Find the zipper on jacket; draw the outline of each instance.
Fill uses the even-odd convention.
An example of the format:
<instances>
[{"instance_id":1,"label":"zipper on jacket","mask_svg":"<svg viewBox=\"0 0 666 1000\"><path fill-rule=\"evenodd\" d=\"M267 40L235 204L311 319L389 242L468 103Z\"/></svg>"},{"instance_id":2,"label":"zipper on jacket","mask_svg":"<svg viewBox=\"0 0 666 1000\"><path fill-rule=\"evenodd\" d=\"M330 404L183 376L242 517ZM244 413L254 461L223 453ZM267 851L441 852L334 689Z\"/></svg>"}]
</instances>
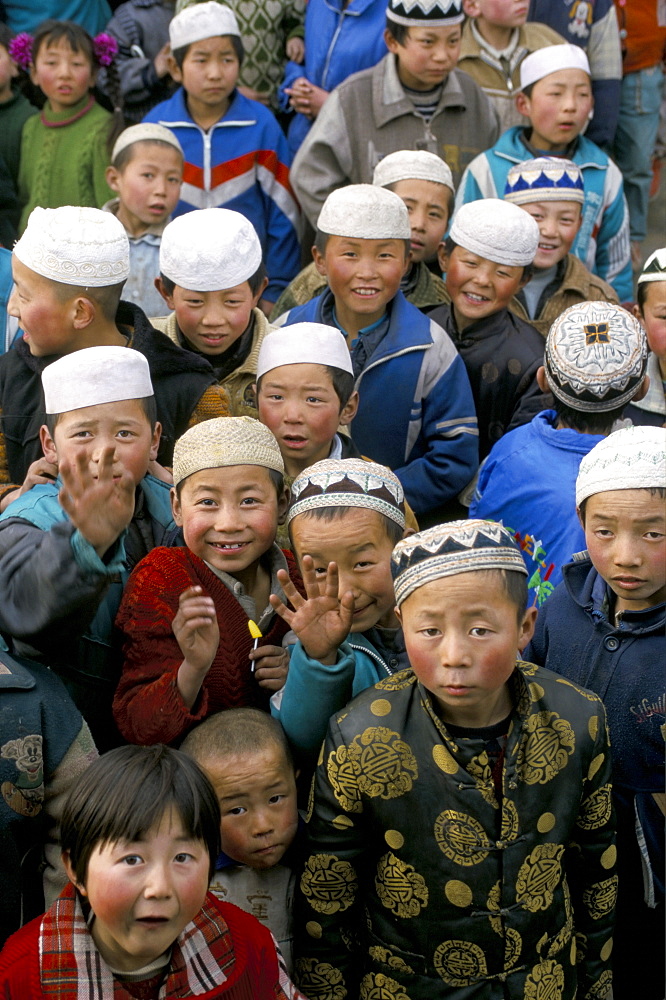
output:
<instances>
[{"instance_id":1,"label":"zipper on jacket","mask_svg":"<svg viewBox=\"0 0 666 1000\"><path fill-rule=\"evenodd\" d=\"M382 667L385 673L389 676L395 672L389 666L382 658L379 654L365 646L354 643L348 639L349 644L352 648L363 652L370 656L374 660Z\"/></svg>"}]
</instances>

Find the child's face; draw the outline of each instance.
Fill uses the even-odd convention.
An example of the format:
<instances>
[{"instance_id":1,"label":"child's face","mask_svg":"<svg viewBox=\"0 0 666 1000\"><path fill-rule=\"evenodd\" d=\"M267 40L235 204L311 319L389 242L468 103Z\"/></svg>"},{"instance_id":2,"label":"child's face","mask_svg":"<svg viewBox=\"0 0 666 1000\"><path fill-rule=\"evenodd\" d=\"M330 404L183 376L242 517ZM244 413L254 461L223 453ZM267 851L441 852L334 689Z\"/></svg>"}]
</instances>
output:
<instances>
[{"instance_id":1,"label":"child's face","mask_svg":"<svg viewBox=\"0 0 666 1000\"><path fill-rule=\"evenodd\" d=\"M214 114L218 109L223 112L227 107L229 98L236 85L240 69L239 61L229 36L214 36L191 44L186 54L181 69L174 63L170 70L174 79L184 87L192 113Z\"/></svg>"},{"instance_id":2,"label":"child's face","mask_svg":"<svg viewBox=\"0 0 666 1000\"><path fill-rule=\"evenodd\" d=\"M263 291L263 286L254 294L246 281L232 288L205 292L193 291L176 285L172 294L162 293L169 308L175 311L178 325L184 337L194 348L204 354L215 356L225 353L242 335L248 327L252 313Z\"/></svg>"},{"instance_id":3,"label":"child's face","mask_svg":"<svg viewBox=\"0 0 666 1000\"><path fill-rule=\"evenodd\" d=\"M206 844L187 835L179 816L170 810L145 837L133 843L119 841L95 847L90 857L84 885L78 884L65 856L64 860L70 878L90 904L95 916L91 931L95 944L106 963L118 970L128 972L141 968L165 953L202 907L208 887L210 860Z\"/></svg>"},{"instance_id":4,"label":"child's face","mask_svg":"<svg viewBox=\"0 0 666 1000\"><path fill-rule=\"evenodd\" d=\"M448 226L451 191L445 185L421 179L405 179L392 185L391 189L404 201L409 213L411 229L411 260L415 262L430 262L436 258L438 247Z\"/></svg>"},{"instance_id":5,"label":"child's face","mask_svg":"<svg viewBox=\"0 0 666 1000\"><path fill-rule=\"evenodd\" d=\"M641 310L637 305L634 310L638 319L643 321L650 349L660 361L666 360L666 281L646 282L646 296Z\"/></svg>"},{"instance_id":6,"label":"child's face","mask_svg":"<svg viewBox=\"0 0 666 1000\"><path fill-rule=\"evenodd\" d=\"M466 13L472 17L476 17L494 26L506 28L514 28L522 25L526 22L529 5L528 0L465 0L463 5Z\"/></svg>"},{"instance_id":7,"label":"child's face","mask_svg":"<svg viewBox=\"0 0 666 1000\"><path fill-rule=\"evenodd\" d=\"M193 474L184 481L179 500L174 489L172 499L174 519L183 529L186 546L197 556L218 570L236 575L253 566L275 541L279 516L283 514L286 507L286 496L279 499L267 468L250 465L239 465L203 470Z\"/></svg>"},{"instance_id":8,"label":"child's face","mask_svg":"<svg viewBox=\"0 0 666 1000\"><path fill-rule=\"evenodd\" d=\"M450 295L457 325L460 332L474 322L492 315L506 307L511 299L525 284L523 267L498 264L456 245L451 254L440 252L440 264L446 273L446 285Z\"/></svg>"},{"instance_id":9,"label":"child's face","mask_svg":"<svg viewBox=\"0 0 666 1000\"><path fill-rule=\"evenodd\" d=\"M316 576L324 593L327 565L332 561L337 562L339 578L339 597L351 590L356 601L351 632L364 632L376 625L389 628L398 624L394 614L395 598L390 566L393 543L387 534L382 516L377 512L360 508L350 508L340 517L330 521L297 515L291 525L291 535L294 553L301 564L305 555L312 556Z\"/></svg>"},{"instance_id":10,"label":"child's face","mask_svg":"<svg viewBox=\"0 0 666 1000\"><path fill-rule=\"evenodd\" d=\"M662 603L666 598L666 514L663 499L646 489L610 490L591 496L585 504L584 526L587 549L594 567L611 588L617 597L616 610L641 610Z\"/></svg>"},{"instance_id":11,"label":"child's face","mask_svg":"<svg viewBox=\"0 0 666 1000\"><path fill-rule=\"evenodd\" d=\"M331 374L324 365L303 363L280 366L266 373L262 379L258 396L259 419L275 434L288 472L292 475L329 456L332 442L339 426L348 424L355 414L358 398L356 392L341 411L339 398L334 389Z\"/></svg>"},{"instance_id":12,"label":"child's face","mask_svg":"<svg viewBox=\"0 0 666 1000\"><path fill-rule=\"evenodd\" d=\"M590 77L581 69L566 69L552 73L535 83L529 97L520 92L516 97L516 105L519 112L530 119L532 127L531 143L542 151L563 151L580 133L593 109L593 101Z\"/></svg>"},{"instance_id":13,"label":"child's face","mask_svg":"<svg viewBox=\"0 0 666 1000\"><path fill-rule=\"evenodd\" d=\"M336 313L342 324L348 319L361 317L363 327L371 325L384 315L387 303L395 297L409 262L405 250L405 241L397 239L361 239L338 236L329 236L323 256L315 247L312 252L318 272L326 278L335 298Z\"/></svg>"},{"instance_id":14,"label":"child's face","mask_svg":"<svg viewBox=\"0 0 666 1000\"><path fill-rule=\"evenodd\" d=\"M109 166L106 174L108 185L119 194L120 203L118 217L126 229L134 236L141 235L149 226L163 223L169 216L179 200L182 181L183 159L176 149L168 145L146 142L137 142L132 148L132 157L122 170Z\"/></svg>"},{"instance_id":15,"label":"child's face","mask_svg":"<svg viewBox=\"0 0 666 1000\"><path fill-rule=\"evenodd\" d=\"M7 49L0 43L0 102L8 100L11 95L11 85L12 81L18 74L18 69L10 57Z\"/></svg>"},{"instance_id":16,"label":"child's face","mask_svg":"<svg viewBox=\"0 0 666 1000\"><path fill-rule=\"evenodd\" d=\"M85 338L74 326L73 301L61 298L55 283L31 270L12 255L12 270L15 287L12 291L8 305L8 312L18 319L31 354L35 356L46 356L54 354L65 354L85 346Z\"/></svg>"},{"instance_id":17,"label":"child's face","mask_svg":"<svg viewBox=\"0 0 666 1000\"><path fill-rule=\"evenodd\" d=\"M94 85L96 74L87 56L81 51L75 52L64 37L48 45L45 41L40 47L30 73L32 82L40 88L48 99L53 112L63 112L80 101Z\"/></svg>"},{"instance_id":18,"label":"child's face","mask_svg":"<svg viewBox=\"0 0 666 1000\"><path fill-rule=\"evenodd\" d=\"M204 760L203 766L217 794L221 813L221 849L237 862L255 869L268 869L278 864L292 842L297 830L298 820L295 775L278 744L269 744L253 753L214 760Z\"/></svg>"},{"instance_id":19,"label":"child's face","mask_svg":"<svg viewBox=\"0 0 666 1000\"><path fill-rule=\"evenodd\" d=\"M509 598L498 574L474 571L437 579L415 590L401 605L399 616L403 626L406 647L414 673L436 700L443 720L452 724L479 727L491 725L504 719L512 707L506 684L513 672L517 654L528 644L534 629L537 610L531 607L519 621L516 606Z\"/></svg>"},{"instance_id":20,"label":"child's face","mask_svg":"<svg viewBox=\"0 0 666 1000\"><path fill-rule=\"evenodd\" d=\"M93 405L64 413L57 422L52 438L47 428L43 426L40 435L46 459L55 464L66 462L75 466L78 461L84 460L93 479L97 479L100 460L108 448L113 448L113 478L119 480L125 470L129 472L135 485L139 484L147 472L149 461L156 459L160 436L160 424L152 429L141 402L135 399Z\"/></svg>"},{"instance_id":21,"label":"child's face","mask_svg":"<svg viewBox=\"0 0 666 1000\"><path fill-rule=\"evenodd\" d=\"M389 32L385 32L385 39L388 50L397 56L399 77L403 85L415 91L429 91L439 86L456 66L459 59L462 35L461 25L450 27L410 27L404 45L397 42Z\"/></svg>"},{"instance_id":22,"label":"child's face","mask_svg":"<svg viewBox=\"0 0 666 1000\"><path fill-rule=\"evenodd\" d=\"M579 231L582 220L582 209L579 203L571 201L556 201L552 202L535 202L519 206L535 219L539 227L540 235L537 254L534 261L534 267L541 269L547 269L555 265L568 254Z\"/></svg>"}]
</instances>

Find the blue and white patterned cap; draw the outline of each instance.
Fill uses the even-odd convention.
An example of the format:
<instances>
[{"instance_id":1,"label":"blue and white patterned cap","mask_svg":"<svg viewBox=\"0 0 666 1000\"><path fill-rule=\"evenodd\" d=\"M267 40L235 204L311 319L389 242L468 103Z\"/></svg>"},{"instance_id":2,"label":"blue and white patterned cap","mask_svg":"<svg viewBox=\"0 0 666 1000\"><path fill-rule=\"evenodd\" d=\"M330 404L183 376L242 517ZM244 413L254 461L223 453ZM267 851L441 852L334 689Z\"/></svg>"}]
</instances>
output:
<instances>
[{"instance_id":1,"label":"blue and white patterned cap","mask_svg":"<svg viewBox=\"0 0 666 1000\"><path fill-rule=\"evenodd\" d=\"M584 201L584 186L582 173L579 167L568 159L544 156L514 164L508 172L504 193L504 199L517 205L541 201L573 201L582 205Z\"/></svg>"},{"instance_id":2,"label":"blue and white patterned cap","mask_svg":"<svg viewBox=\"0 0 666 1000\"><path fill-rule=\"evenodd\" d=\"M604 438L582 459L576 482L576 507L590 496L602 492L631 489L666 488L666 429L654 426L634 426L618 430Z\"/></svg>"},{"instance_id":3,"label":"blue and white patterned cap","mask_svg":"<svg viewBox=\"0 0 666 1000\"><path fill-rule=\"evenodd\" d=\"M317 508L338 507L353 507L373 510L388 517L404 529L405 525L404 493L402 485L393 472L383 465L358 459L326 459L312 465L296 478L291 487L291 500L286 519L288 525L298 514Z\"/></svg>"}]
</instances>

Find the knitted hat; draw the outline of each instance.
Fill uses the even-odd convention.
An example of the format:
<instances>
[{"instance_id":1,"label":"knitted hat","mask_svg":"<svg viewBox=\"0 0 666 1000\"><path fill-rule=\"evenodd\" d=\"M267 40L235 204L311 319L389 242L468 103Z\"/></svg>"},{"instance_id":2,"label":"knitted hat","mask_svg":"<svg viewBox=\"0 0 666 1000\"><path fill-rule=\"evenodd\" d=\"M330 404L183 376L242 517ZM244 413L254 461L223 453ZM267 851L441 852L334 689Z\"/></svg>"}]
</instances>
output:
<instances>
[{"instance_id":1,"label":"knitted hat","mask_svg":"<svg viewBox=\"0 0 666 1000\"><path fill-rule=\"evenodd\" d=\"M317 364L334 367L353 374L351 358L345 338L337 328L314 322L303 322L286 326L270 331L261 344L257 365L257 375L258 379L271 370L284 365L304 363Z\"/></svg>"},{"instance_id":2,"label":"knitted hat","mask_svg":"<svg viewBox=\"0 0 666 1000\"><path fill-rule=\"evenodd\" d=\"M240 37L240 32L236 16L230 8L213 0L208 2L191 4L173 17L169 25L169 37L172 51L202 40L218 36L234 35Z\"/></svg>"},{"instance_id":3,"label":"knitted hat","mask_svg":"<svg viewBox=\"0 0 666 1000\"><path fill-rule=\"evenodd\" d=\"M125 281L129 275L129 241L123 226L113 214L95 208L65 206L55 209L34 208L30 215L26 229L14 248L16 258L33 271L51 280L69 285L89 287L105 287Z\"/></svg>"},{"instance_id":4,"label":"knitted hat","mask_svg":"<svg viewBox=\"0 0 666 1000\"><path fill-rule=\"evenodd\" d=\"M237 212L222 208L210 208L189 212L174 219L166 227L162 235L159 256L160 272L180 287L203 292L232 288L250 278L257 270L262 260L262 248L254 227L244 216Z\"/></svg>"},{"instance_id":5,"label":"knitted hat","mask_svg":"<svg viewBox=\"0 0 666 1000\"><path fill-rule=\"evenodd\" d=\"M410 239L411 229L407 208L401 198L389 190L369 184L358 184L335 189L327 198L321 210L316 227L323 233L351 238L372 239Z\"/></svg>"},{"instance_id":6,"label":"knitted hat","mask_svg":"<svg viewBox=\"0 0 666 1000\"><path fill-rule=\"evenodd\" d=\"M657 281L666 281L666 248L660 248L654 252L647 260L640 275L637 280L638 284Z\"/></svg>"},{"instance_id":7,"label":"knitted hat","mask_svg":"<svg viewBox=\"0 0 666 1000\"><path fill-rule=\"evenodd\" d=\"M581 461L576 482L576 506L580 507L581 503L589 497L600 492L647 488L666 488L666 430L661 427L641 425L620 429L601 440Z\"/></svg>"},{"instance_id":8,"label":"knitted hat","mask_svg":"<svg viewBox=\"0 0 666 1000\"><path fill-rule=\"evenodd\" d=\"M419 179L441 184L447 186L451 191L455 191L451 170L444 160L437 154L423 150L400 150L389 154L381 159L374 169L373 178L373 185L385 187L403 180Z\"/></svg>"},{"instance_id":9,"label":"knitted hat","mask_svg":"<svg viewBox=\"0 0 666 1000\"><path fill-rule=\"evenodd\" d=\"M530 85L557 71L569 69L582 69L588 76L592 76L587 56L583 49L577 45L566 43L543 47L527 55L520 66L520 87L521 91Z\"/></svg>"},{"instance_id":10,"label":"knitted hat","mask_svg":"<svg viewBox=\"0 0 666 1000\"><path fill-rule=\"evenodd\" d=\"M441 27L448 27L456 25L462 22L465 16L462 7L462 0L389 0L385 16L392 21L406 26Z\"/></svg>"},{"instance_id":11,"label":"knitted hat","mask_svg":"<svg viewBox=\"0 0 666 1000\"><path fill-rule=\"evenodd\" d=\"M243 465L261 466L284 474L284 463L276 439L269 429L256 419L248 416L209 419L195 425L189 429L176 441L173 460L173 477L175 486L193 473L206 469Z\"/></svg>"},{"instance_id":12,"label":"knitted hat","mask_svg":"<svg viewBox=\"0 0 666 1000\"><path fill-rule=\"evenodd\" d=\"M572 201L583 204L584 200L584 186L582 172L576 164L567 159L544 156L519 163L512 166L509 171L504 192L504 199L517 205L540 201Z\"/></svg>"},{"instance_id":13,"label":"knitted hat","mask_svg":"<svg viewBox=\"0 0 666 1000\"><path fill-rule=\"evenodd\" d=\"M45 402L45 412L50 415L63 413L99 404L149 397L153 395L153 389L148 361L142 353L131 348L120 346L100 346L77 350L55 361L44 368L41 376Z\"/></svg>"},{"instance_id":14,"label":"knitted hat","mask_svg":"<svg viewBox=\"0 0 666 1000\"><path fill-rule=\"evenodd\" d=\"M456 244L467 250L493 262L510 266L524 266L532 264L537 251L540 237L538 225L531 215L511 203L497 199L487 198L465 204L456 212L449 235Z\"/></svg>"},{"instance_id":15,"label":"knitted hat","mask_svg":"<svg viewBox=\"0 0 666 1000\"><path fill-rule=\"evenodd\" d=\"M173 146L183 157L183 150L177 138L171 130L160 124L144 122L127 127L118 137L114 145L111 155L112 165L123 150L137 142L162 142Z\"/></svg>"},{"instance_id":16,"label":"knitted hat","mask_svg":"<svg viewBox=\"0 0 666 1000\"><path fill-rule=\"evenodd\" d=\"M412 535L398 542L392 554L391 566L395 589L396 603L398 607L415 590L439 578L480 570L495 569L516 571L528 575L523 557L517 544L510 532L499 523L482 520L460 520L438 525Z\"/></svg>"},{"instance_id":17,"label":"knitted hat","mask_svg":"<svg viewBox=\"0 0 666 1000\"><path fill-rule=\"evenodd\" d=\"M316 508L337 507L353 507L373 510L386 516L404 529L405 524L404 493L401 483L390 469L382 465L354 458L350 459L327 459L316 463L300 474L292 483L290 504L287 514L287 524L299 514Z\"/></svg>"},{"instance_id":18,"label":"knitted hat","mask_svg":"<svg viewBox=\"0 0 666 1000\"><path fill-rule=\"evenodd\" d=\"M602 412L621 407L631 399L645 376L648 356L648 347L645 333L640 323L624 308L602 301L587 301L567 308L553 323L547 336L544 362L546 377L551 390L557 398L574 409L586 412Z\"/></svg>"}]
</instances>

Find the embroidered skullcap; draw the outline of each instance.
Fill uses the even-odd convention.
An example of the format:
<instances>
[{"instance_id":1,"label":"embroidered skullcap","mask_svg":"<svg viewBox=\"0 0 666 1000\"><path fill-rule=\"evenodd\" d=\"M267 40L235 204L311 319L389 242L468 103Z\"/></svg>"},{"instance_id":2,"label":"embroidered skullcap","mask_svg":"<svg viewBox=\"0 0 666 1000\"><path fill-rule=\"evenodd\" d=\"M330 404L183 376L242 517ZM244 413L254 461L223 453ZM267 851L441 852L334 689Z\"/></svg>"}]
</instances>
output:
<instances>
[{"instance_id":1,"label":"embroidered skullcap","mask_svg":"<svg viewBox=\"0 0 666 1000\"><path fill-rule=\"evenodd\" d=\"M447 186L451 191L455 190L451 170L444 160L436 154L425 150L400 150L387 155L376 165L373 175L373 185L385 187L403 180L419 179L441 184Z\"/></svg>"},{"instance_id":2,"label":"embroidered skullcap","mask_svg":"<svg viewBox=\"0 0 666 1000\"><path fill-rule=\"evenodd\" d=\"M389 0L386 15L393 22L407 26L440 27L448 27L456 25L462 22L464 18L464 12L462 6L462 0Z\"/></svg>"},{"instance_id":3,"label":"embroidered skullcap","mask_svg":"<svg viewBox=\"0 0 666 1000\"><path fill-rule=\"evenodd\" d=\"M392 554L391 564L396 600L398 606L415 590L437 579L466 572L493 569L517 571L527 575L527 569L519 548L511 533L499 523L476 519L455 521L432 527L412 535L398 542Z\"/></svg>"},{"instance_id":4,"label":"embroidered skullcap","mask_svg":"<svg viewBox=\"0 0 666 1000\"><path fill-rule=\"evenodd\" d=\"M509 171L504 192L504 199L514 204L519 205L539 201L572 201L584 204L584 186L582 172L576 164L568 159L544 156L514 164Z\"/></svg>"},{"instance_id":5,"label":"embroidered skullcap","mask_svg":"<svg viewBox=\"0 0 666 1000\"><path fill-rule=\"evenodd\" d=\"M642 425L623 428L602 439L581 461L576 482L576 506L580 507L581 503L589 497L601 492L631 489L654 488L666 488L666 429L655 426Z\"/></svg>"},{"instance_id":6,"label":"embroidered skullcap","mask_svg":"<svg viewBox=\"0 0 666 1000\"><path fill-rule=\"evenodd\" d=\"M410 239L411 229L407 208L399 196L384 188L368 184L358 184L336 189L328 196L321 210L316 227L323 233L351 238L372 239Z\"/></svg>"},{"instance_id":7,"label":"embroidered skullcap","mask_svg":"<svg viewBox=\"0 0 666 1000\"><path fill-rule=\"evenodd\" d=\"M175 485L197 472L207 469L241 465L252 465L261 466L284 474L284 463L276 439L270 430L257 419L247 416L210 419L197 424L189 429L176 441L173 459L173 477Z\"/></svg>"},{"instance_id":8,"label":"embroidered skullcap","mask_svg":"<svg viewBox=\"0 0 666 1000\"><path fill-rule=\"evenodd\" d=\"M250 278L257 270L262 260L262 248L256 232L251 223L240 213L222 208L209 208L189 212L174 219L166 227L162 236L159 255L160 272L182 288L203 292L232 288Z\"/></svg>"},{"instance_id":9,"label":"embroidered skullcap","mask_svg":"<svg viewBox=\"0 0 666 1000\"><path fill-rule=\"evenodd\" d=\"M105 287L125 281L129 275L129 242L124 227L113 214L89 207L64 206L56 209L34 208L30 215L26 229L14 248L16 258L33 271L51 280L70 285L89 287Z\"/></svg>"},{"instance_id":10,"label":"embroidered skullcap","mask_svg":"<svg viewBox=\"0 0 666 1000\"><path fill-rule=\"evenodd\" d=\"M626 310L611 303L600 301L587 301L567 308L553 323L547 336L544 361L546 377L551 390L557 398L574 409L586 412L602 412L621 407L633 397L645 375L648 357L648 347L645 333L640 323Z\"/></svg>"},{"instance_id":11,"label":"embroidered skullcap","mask_svg":"<svg viewBox=\"0 0 666 1000\"><path fill-rule=\"evenodd\" d=\"M456 212L449 234L454 242L469 251L496 263L511 266L525 266L532 263L537 252L540 235L538 225L531 215L511 203L497 199L487 198L465 204Z\"/></svg>"},{"instance_id":12,"label":"embroidered skullcap","mask_svg":"<svg viewBox=\"0 0 666 1000\"><path fill-rule=\"evenodd\" d=\"M122 151L137 142L161 142L169 144L183 156L183 150L176 136L171 130L160 124L146 122L130 126L119 135L114 145L111 156L111 163L113 164Z\"/></svg>"},{"instance_id":13,"label":"embroidered skullcap","mask_svg":"<svg viewBox=\"0 0 666 1000\"><path fill-rule=\"evenodd\" d=\"M48 365L41 375L47 415L60 414L94 405L154 396L148 361L144 355L133 349L121 346L97 346L74 351Z\"/></svg>"},{"instance_id":14,"label":"embroidered skullcap","mask_svg":"<svg viewBox=\"0 0 666 1000\"><path fill-rule=\"evenodd\" d=\"M292 484L290 505L287 514L287 524L299 514L317 508L340 507L351 507L373 510L387 517L405 529L404 492L400 482L391 470L380 464L353 458L349 459L328 459L317 462L299 475Z\"/></svg>"},{"instance_id":15,"label":"embroidered skullcap","mask_svg":"<svg viewBox=\"0 0 666 1000\"><path fill-rule=\"evenodd\" d=\"M169 25L169 34L171 50L176 50L195 42L214 37L232 35L240 37L240 31L236 17L232 9L213 0L208 2L191 4L173 17Z\"/></svg>"},{"instance_id":16,"label":"embroidered skullcap","mask_svg":"<svg viewBox=\"0 0 666 1000\"><path fill-rule=\"evenodd\" d=\"M285 326L269 332L262 342L257 363L257 379L273 369L286 365L304 363L317 364L334 367L353 374L353 370L350 353L345 338L336 327L313 322L303 322Z\"/></svg>"},{"instance_id":17,"label":"embroidered skullcap","mask_svg":"<svg viewBox=\"0 0 666 1000\"><path fill-rule=\"evenodd\" d=\"M666 248L662 248L655 251L647 260L640 275L637 280L637 284L656 281L666 281Z\"/></svg>"},{"instance_id":18,"label":"embroidered skullcap","mask_svg":"<svg viewBox=\"0 0 666 1000\"><path fill-rule=\"evenodd\" d=\"M520 66L520 89L522 90L550 74L561 70L572 69L581 69L590 77L591 72L587 56L583 50L577 45L567 43L542 47L526 56Z\"/></svg>"}]
</instances>

